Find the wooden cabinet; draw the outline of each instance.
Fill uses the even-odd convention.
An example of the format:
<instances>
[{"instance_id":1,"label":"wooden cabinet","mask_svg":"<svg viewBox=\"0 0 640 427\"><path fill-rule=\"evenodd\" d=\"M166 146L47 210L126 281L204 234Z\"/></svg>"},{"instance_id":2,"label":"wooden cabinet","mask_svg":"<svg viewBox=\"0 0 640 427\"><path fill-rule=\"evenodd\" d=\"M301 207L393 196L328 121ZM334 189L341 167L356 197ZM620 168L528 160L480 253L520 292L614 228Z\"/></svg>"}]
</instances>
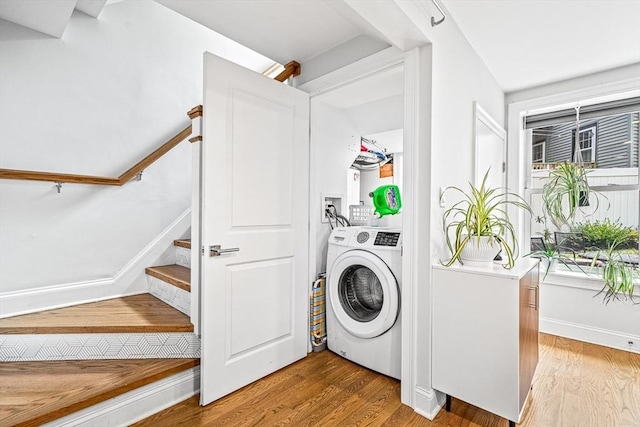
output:
<instances>
[{"instance_id":1,"label":"wooden cabinet","mask_svg":"<svg viewBox=\"0 0 640 427\"><path fill-rule=\"evenodd\" d=\"M432 387L437 390L503 417L513 422L519 422L523 407L532 384L532 380L538 360L538 317L539 285L537 260L526 259L518 261L513 269L507 271L498 265L481 267L455 265L451 267L433 266L433 334Z\"/></svg>"}]
</instances>

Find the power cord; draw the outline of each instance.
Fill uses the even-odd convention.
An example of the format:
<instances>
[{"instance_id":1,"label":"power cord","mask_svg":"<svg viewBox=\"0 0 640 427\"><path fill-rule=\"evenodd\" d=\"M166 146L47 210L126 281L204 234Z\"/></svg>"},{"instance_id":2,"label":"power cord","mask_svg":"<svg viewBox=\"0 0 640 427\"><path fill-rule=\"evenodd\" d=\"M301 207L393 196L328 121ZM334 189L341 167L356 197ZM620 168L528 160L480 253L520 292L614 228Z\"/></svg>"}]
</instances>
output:
<instances>
[{"instance_id":1,"label":"power cord","mask_svg":"<svg viewBox=\"0 0 640 427\"><path fill-rule=\"evenodd\" d=\"M332 230L337 226L343 227L347 227L351 226L351 225L348 219L342 215L338 214L336 209L334 205L328 205L325 211L330 226ZM332 219L335 223L335 227L332 221Z\"/></svg>"}]
</instances>

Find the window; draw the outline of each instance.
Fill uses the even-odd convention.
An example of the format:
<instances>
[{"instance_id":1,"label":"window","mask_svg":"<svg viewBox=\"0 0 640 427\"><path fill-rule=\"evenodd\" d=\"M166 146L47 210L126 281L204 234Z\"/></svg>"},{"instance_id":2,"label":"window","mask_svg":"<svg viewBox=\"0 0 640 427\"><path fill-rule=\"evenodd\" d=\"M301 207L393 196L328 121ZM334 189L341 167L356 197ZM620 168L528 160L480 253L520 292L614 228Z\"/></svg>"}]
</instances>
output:
<instances>
[{"instance_id":1,"label":"window","mask_svg":"<svg viewBox=\"0 0 640 427\"><path fill-rule=\"evenodd\" d=\"M572 160L575 162L580 161L588 163L596 161L596 127L595 125L588 128L580 130L578 141L579 143L579 148L577 151L575 144L575 130L573 131L572 146ZM578 153L579 151L580 157L576 158Z\"/></svg>"},{"instance_id":2,"label":"window","mask_svg":"<svg viewBox=\"0 0 640 427\"><path fill-rule=\"evenodd\" d=\"M635 107L624 112L614 111L612 115L604 111L599 114L595 104L591 106L592 117L580 122L578 135L576 139L576 121L563 116L562 121L548 119L554 112L547 113L545 122L536 117L526 118L525 125L528 129L532 157L527 186L527 198L534 212L530 225L531 251L547 246L556 247L565 258L573 260L558 270L570 270L581 273L580 269L589 270L593 263L602 265L607 260L602 258L613 242L619 243L614 254L637 268L640 244L638 238L640 203L640 183L638 171L640 144L640 108L637 101ZM551 173L567 161L578 163L585 168L589 185L592 192L587 200L580 200L575 216L565 224L554 223L544 209L543 188Z\"/></svg>"},{"instance_id":3,"label":"window","mask_svg":"<svg viewBox=\"0 0 640 427\"><path fill-rule=\"evenodd\" d=\"M532 163L544 163L545 161L545 148L546 142L547 141L543 140L538 142L534 142L532 145Z\"/></svg>"}]
</instances>

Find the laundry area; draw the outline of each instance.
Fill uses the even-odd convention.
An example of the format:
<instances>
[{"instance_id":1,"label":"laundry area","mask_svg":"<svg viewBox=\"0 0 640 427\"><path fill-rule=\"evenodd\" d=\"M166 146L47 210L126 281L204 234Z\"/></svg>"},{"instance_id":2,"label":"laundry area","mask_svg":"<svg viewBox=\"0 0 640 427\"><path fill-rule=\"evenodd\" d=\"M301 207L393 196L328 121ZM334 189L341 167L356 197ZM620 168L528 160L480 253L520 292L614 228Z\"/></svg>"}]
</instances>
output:
<instances>
[{"instance_id":1,"label":"laundry area","mask_svg":"<svg viewBox=\"0 0 640 427\"><path fill-rule=\"evenodd\" d=\"M312 341L314 350L324 349L324 341L318 339L318 331L326 326L326 348L340 356L385 375L401 379L401 316L400 309L402 277L402 203L404 96L404 65L397 64L311 98L310 106L311 124L310 142L311 152L311 260L316 259L315 274L324 278L325 325L318 325L318 309L313 307L313 300L318 298L320 285L316 281L312 292Z\"/></svg>"}]
</instances>

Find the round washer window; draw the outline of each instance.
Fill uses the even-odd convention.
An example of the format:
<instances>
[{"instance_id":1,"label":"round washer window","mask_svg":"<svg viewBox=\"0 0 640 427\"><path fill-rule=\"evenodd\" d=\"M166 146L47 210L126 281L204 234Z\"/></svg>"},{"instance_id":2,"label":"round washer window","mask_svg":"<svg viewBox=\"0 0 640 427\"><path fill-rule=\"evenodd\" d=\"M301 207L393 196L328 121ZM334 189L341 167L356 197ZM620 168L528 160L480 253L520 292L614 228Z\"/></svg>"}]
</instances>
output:
<instances>
[{"instance_id":1,"label":"round washer window","mask_svg":"<svg viewBox=\"0 0 640 427\"><path fill-rule=\"evenodd\" d=\"M384 293L380 280L372 270L362 265L353 265L344 270L339 280L338 291L341 305L348 316L357 321L362 322L370 322L378 316L382 308L384 300Z\"/></svg>"}]
</instances>

